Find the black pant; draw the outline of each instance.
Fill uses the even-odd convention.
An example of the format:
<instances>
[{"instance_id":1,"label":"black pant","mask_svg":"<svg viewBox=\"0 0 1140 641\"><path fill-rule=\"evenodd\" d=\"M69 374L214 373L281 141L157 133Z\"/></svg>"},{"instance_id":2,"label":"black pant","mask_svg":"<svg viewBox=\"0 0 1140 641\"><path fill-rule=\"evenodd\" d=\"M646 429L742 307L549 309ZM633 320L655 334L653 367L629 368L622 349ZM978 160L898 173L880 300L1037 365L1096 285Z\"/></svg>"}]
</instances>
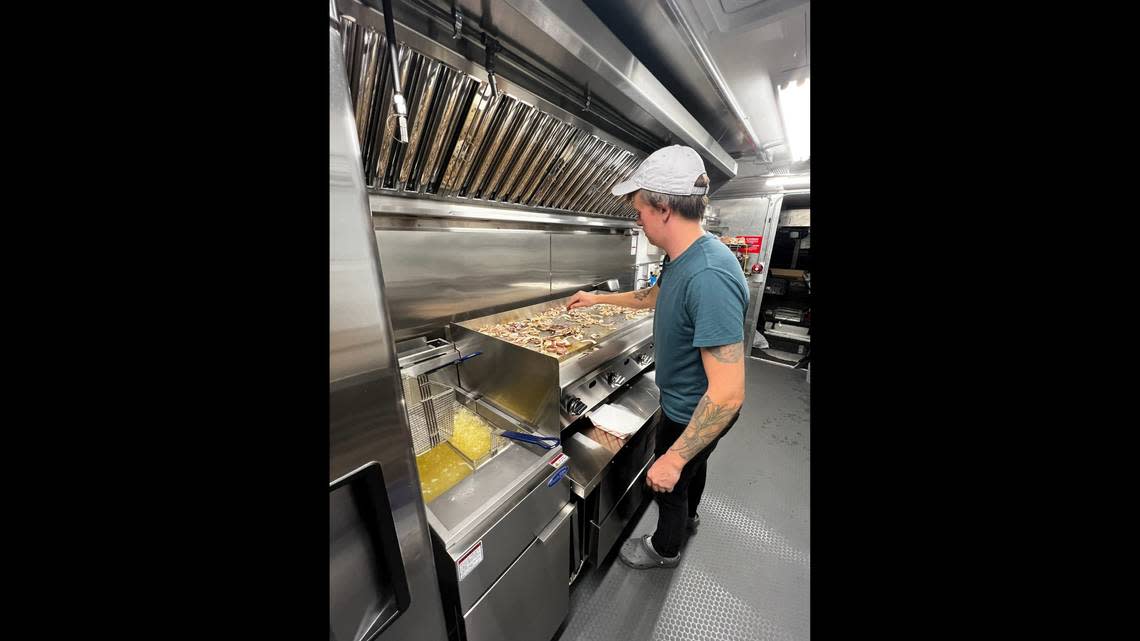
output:
<instances>
[{"instance_id":1,"label":"black pant","mask_svg":"<svg viewBox=\"0 0 1140 641\"><path fill-rule=\"evenodd\" d=\"M659 508L659 516L657 528L652 539L654 549L661 555L671 557L678 554L686 536L687 519L695 516L706 481L707 460L720 440L740 417L738 412L721 433L699 453L684 465L679 478L672 491L666 493L654 492ZM659 409L660 417L656 437L655 454L658 459L665 454L685 430L688 425L672 421Z\"/></svg>"}]
</instances>

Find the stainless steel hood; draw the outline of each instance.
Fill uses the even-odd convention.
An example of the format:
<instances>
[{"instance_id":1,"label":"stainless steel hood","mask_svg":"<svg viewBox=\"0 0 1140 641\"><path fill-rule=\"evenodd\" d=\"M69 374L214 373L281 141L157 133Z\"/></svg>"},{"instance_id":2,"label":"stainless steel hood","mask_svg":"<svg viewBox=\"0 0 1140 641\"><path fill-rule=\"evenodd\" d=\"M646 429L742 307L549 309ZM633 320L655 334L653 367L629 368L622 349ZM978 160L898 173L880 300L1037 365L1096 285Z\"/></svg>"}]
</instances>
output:
<instances>
[{"instance_id":1,"label":"stainless steel hood","mask_svg":"<svg viewBox=\"0 0 1140 641\"><path fill-rule=\"evenodd\" d=\"M612 185L629 176L648 152L671 143L687 144L702 154L714 186L736 175L736 163L713 138L591 12L581 3L531 0L459 1L461 29L454 31L450 3L439 0L396 0L394 9L399 46L398 63L408 100L410 142L395 141L390 113L391 91L381 13L352 0L339 0L345 32L345 52L368 184L371 193L469 202L500 207L633 219L637 212L608 193ZM487 70L473 60L484 60L483 34L493 34L505 47L495 66L498 92L489 84Z\"/></svg>"},{"instance_id":2,"label":"stainless steel hood","mask_svg":"<svg viewBox=\"0 0 1140 641\"><path fill-rule=\"evenodd\" d=\"M791 159L775 89L790 70L805 68L810 62L810 2L806 0L583 0L718 141L736 160L755 155L777 166Z\"/></svg>"},{"instance_id":3,"label":"stainless steel hood","mask_svg":"<svg viewBox=\"0 0 1140 641\"><path fill-rule=\"evenodd\" d=\"M582 79L593 87L597 96L624 111L647 113L658 126L667 129L666 137L694 148L701 154L711 174L722 174L729 179L736 174L736 163L711 135L622 42L584 3L561 0L503 0L490 5L495 25L508 27L519 42L538 50L549 49L552 44L569 53L579 65L574 65L563 55L559 60L573 71L580 65L584 67ZM467 4L478 4L473 0L468 0Z\"/></svg>"}]
</instances>

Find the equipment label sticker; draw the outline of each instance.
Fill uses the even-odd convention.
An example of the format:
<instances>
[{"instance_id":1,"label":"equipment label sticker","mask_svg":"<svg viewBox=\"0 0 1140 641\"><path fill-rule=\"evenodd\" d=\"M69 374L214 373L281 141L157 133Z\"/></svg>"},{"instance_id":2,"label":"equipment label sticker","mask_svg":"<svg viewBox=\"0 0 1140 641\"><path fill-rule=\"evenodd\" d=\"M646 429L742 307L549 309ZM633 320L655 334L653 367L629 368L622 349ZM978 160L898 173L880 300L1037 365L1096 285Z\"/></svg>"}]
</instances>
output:
<instances>
[{"instance_id":1,"label":"equipment label sticker","mask_svg":"<svg viewBox=\"0 0 1140 641\"><path fill-rule=\"evenodd\" d=\"M561 453L549 462L551 466L556 468L560 467L567 457L564 453Z\"/></svg>"},{"instance_id":2,"label":"equipment label sticker","mask_svg":"<svg viewBox=\"0 0 1140 641\"><path fill-rule=\"evenodd\" d=\"M482 547L482 541L480 540L458 560L457 564L458 572L458 580L461 581L482 562L484 557Z\"/></svg>"}]
</instances>

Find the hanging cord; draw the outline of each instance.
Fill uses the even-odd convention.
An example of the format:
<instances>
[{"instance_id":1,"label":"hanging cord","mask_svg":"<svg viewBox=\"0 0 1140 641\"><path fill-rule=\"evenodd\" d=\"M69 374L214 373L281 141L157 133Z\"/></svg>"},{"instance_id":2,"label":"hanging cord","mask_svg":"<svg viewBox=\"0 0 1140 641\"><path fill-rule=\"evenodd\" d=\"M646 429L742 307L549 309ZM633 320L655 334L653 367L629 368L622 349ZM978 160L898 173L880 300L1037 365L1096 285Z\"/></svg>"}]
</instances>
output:
<instances>
[{"instance_id":1,"label":"hanging cord","mask_svg":"<svg viewBox=\"0 0 1140 641\"><path fill-rule=\"evenodd\" d=\"M392 98L395 112L398 122L398 141L404 143L408 142L407 106L402 91L398 60L398 49L397 49L391 0L383 0L383 13L385 25L385 30L391 63L389 67L392 73L393 87L393 94Z\"/></svg>"}]
</instances>

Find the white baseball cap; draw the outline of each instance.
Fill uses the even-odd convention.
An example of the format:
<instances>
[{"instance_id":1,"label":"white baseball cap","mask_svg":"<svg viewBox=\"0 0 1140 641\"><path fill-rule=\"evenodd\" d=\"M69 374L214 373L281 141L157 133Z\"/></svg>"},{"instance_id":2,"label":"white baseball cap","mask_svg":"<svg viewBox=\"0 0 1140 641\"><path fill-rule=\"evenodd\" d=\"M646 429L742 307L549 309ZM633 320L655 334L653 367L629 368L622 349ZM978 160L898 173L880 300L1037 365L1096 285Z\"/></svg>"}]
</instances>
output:
<instances>
[{"instance_id":1,"label":"white baseball cap","mask_svg":"<svg viewBox=\"0 0 1140 641\"><path fill-rule=\"evenodd\" d=\"M642 189L673 195L700 195L707 193L708 187L695 187L694 184L701 175L706 173L702 159L695 150L687 146L673 145L658 150L648 156L628 179L615 185L610 192L615 196L621 196Z\"/></svg>"}]
</instances>

